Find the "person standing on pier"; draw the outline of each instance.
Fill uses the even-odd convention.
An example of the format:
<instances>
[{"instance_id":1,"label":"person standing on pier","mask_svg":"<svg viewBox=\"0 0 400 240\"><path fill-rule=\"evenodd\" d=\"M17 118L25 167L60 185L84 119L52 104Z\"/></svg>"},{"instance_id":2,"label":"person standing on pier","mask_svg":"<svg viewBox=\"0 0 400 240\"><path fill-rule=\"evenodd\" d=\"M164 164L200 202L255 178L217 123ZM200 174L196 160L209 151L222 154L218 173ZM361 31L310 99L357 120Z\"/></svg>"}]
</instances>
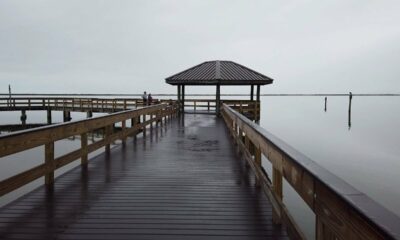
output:
<instances>
[{"instance_id":1,"label":"person standing on pier","mask_svg":"<svg viewBox=\"0 0 400 240\"><path fill-rule=\"evenodd\" d=\"M151 105L152 103L153 98L152 97L150 92L148 95L148 100L147 98L148 105Z\"/></svg>"},{"instance_id":2,"label":"person standing on pier","mask_svg":"<svg viewBox=\"0 0 400 240\"><path fill-rule=\"evenodd\" d=\"M147 105L147 99L148 97L146 92L145 90L142 96L143 104L143 105Z\"/></svg>"}]
</instances>

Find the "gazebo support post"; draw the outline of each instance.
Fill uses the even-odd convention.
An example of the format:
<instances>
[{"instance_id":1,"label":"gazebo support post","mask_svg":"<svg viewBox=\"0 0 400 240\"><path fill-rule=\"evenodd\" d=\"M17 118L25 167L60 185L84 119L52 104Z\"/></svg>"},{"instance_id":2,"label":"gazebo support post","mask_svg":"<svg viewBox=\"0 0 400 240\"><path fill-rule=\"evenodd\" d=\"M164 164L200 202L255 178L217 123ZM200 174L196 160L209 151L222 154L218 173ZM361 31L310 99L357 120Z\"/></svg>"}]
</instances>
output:
<instances>
[{"instance_id":1,"label":"gazebo support post","mask_svg":"<svg viewBox=\"0 0 400 240\"><path fill-rule=\"evenodd\" d=\"M259 108L260 104L260 85L257 85L257 91L255 107L255 119L254 119L256 123L259 123L260 116L260 112Z\"/></svg>"},{"instance_id":2,"label":"gazebo support post","mask_svg":"<svg viewBox=\"0 0 400 240\"><path fill-rule=\"evenodd\" d=\"M220 111L220 86L218 83L216 86L216 112L217 116L219 115Z\"/></svg>"},{"instance_id":3,"label":"gazebo support post","mask_svg":"<svg viewBox=\"0 0 400 240\"><path fill-rule=\"evenodd\" d=\"M177 85L177 98L179 106L179 110L180 109L181 97L181 85Z\"/></svg>"},{"instance_id":4,"label":"gazebo support post","mask_svg":"<svg viewBox=\"0 0 400 240\"><path fill-rule=\"evenodd\" d=\"M181 103L182 106L181 107L182 111L181 109L182 113L184 113L185 99L185 85L180 86L182 87L182 90Z\"/></svg>"},{"instance_id":5,"label":"gazebo support post","mask_svg":"<svg viewBox=\"0 0 400 240\"><path fill-rule=\"evenodd\" d=\"M250 98L251 101L255 100L254 99L254 85L251 85ZM257 86L258 88L258 85Z\"/></svg>"}]
</instances>

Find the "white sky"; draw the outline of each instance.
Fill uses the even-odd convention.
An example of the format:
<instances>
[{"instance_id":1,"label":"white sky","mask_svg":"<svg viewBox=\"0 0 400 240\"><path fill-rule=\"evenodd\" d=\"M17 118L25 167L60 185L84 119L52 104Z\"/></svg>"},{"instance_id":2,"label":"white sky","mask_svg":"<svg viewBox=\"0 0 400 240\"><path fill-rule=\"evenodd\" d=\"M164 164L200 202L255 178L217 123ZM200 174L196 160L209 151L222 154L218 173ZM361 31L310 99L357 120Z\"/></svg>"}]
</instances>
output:
<instances>
[{"instance_id":1,"label":"white sky","mask_svg":"<svg viewBox=\"0 0 400 240\"><path fill-rule=\"evenodd\" d=\"M275 79L274 84L262 88L262 93L345 93L349 91L357 93L399 93L400 59L400 1L372 0L334 0L320 1L316 0L274 1L218 1L210 0L186 1L97 1L47 0L27 1L1 0L0 5L0 92L7 92L8 84L12 85L13 92L54 93L140 93L145 90L155 93L175 93L175 88L166 84L164 78L207 60L233 60ZM239 92L248 93L247 87L228 88L230 93ZM206 90L191 88L190 93Z\"/></svg>"}]
</instances>

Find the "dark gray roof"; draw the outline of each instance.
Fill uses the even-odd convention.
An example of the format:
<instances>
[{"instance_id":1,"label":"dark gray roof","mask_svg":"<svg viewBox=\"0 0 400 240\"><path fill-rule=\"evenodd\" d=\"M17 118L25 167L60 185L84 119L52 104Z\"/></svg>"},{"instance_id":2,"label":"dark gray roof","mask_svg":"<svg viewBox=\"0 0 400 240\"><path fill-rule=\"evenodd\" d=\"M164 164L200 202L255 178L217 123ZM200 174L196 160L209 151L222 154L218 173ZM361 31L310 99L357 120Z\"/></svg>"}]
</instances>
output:
<instances>
[{"instance_id":1,"label":"dark gray roof","mask_svg":"<svg viewBox=\"0 0 400 240\"><path fill-rule=\"evenodd\" d=\"M237 63L230 61L207 61L183 71L165 79L168 84L175 85L181 84L186 85L214 85L218 84L225 85L263 85L272 83L273 79Z\"/></svg>"}]
</instances>

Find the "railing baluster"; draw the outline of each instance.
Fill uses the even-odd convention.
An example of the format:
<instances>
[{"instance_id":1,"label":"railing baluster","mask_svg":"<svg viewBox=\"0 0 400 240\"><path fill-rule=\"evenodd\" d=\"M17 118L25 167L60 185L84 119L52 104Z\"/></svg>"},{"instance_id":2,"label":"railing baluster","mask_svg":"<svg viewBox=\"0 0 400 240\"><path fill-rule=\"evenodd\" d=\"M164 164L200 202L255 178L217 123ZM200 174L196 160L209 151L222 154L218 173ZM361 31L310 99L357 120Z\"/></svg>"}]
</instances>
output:
<instances>
[{"instance_id":1,"label":"railing baluster","mask_svg":"<svg viewBox=\"0 0 400 240\"><path fill-rule=\"evenodd\" d=\"M282 191L283 193L282 184L282 179L283 181L282 173L274 166L273 165L272 175L272 179L273 191L276 198L282 203L282 198L283 196ZM281 224L282 222L281 215L282 217L282 209L276 210L277 209L273 209L273 220L275 224Z\"/></svg>"},{"instance_id":2,"label":"railing baluster","mask_svg":"<svg viewBox=\"0 0 400 240\"><path fill-rule=\"evenodd\" d=\"M110 136L112 133L112 131L113 125L109 125L105 127L105 134L104 138L107 143L105 146L105 150L106 154L109 154L110 152L110 144L111 146Z\"/></svg>"},{"instance_id":3,"label":"railing baluster","mask_svg":"<svg viewBox=\"0 0 400 240\"><path fill-rule=\"evenodd\" d=\"M125 137L126 129L126 120L123 120L122 123L122 135L123 133L122 141L122 145L125 146L126 142L126 135Z\"/></svg>"},{"instance_id":4,"label":"railing baluster","mask_svg":"<svg viewBox=\"0 0 400 240\"><path fill-rule=\"evenodd\" d=\"M87 133L82 133L81 136L81 165L86 165L88 162L88 147L87 149L88 142L87 137Z\"/></svg>"},{"instance_id":5,"label":"railing baluster","mask_svg":"<svg viewBox=\"0 0 400 240\"><path fill-rule=\"evenodd\" d=\"M144 138L146 135L146 114L141 115L143 116L143 120L142 125L143 123L143 130L142 128Z\"/></svg>"},{"instance_id":6,"label":"railing baluster","mask_svg":"<svg viewBox=\"0 0 400 240\"><path fill-rule=\"evenodd\" d=\"M254 150L254 159L255 165L257 169L259 174L262 174L262 167L261 156L261 152L260 148L256 147L253 143L252 146ZM260 186L261 185L261 181L260 177L262 176L258 175L258 177L256 179L256 186Z\"/></svg>"}]
</instances>

